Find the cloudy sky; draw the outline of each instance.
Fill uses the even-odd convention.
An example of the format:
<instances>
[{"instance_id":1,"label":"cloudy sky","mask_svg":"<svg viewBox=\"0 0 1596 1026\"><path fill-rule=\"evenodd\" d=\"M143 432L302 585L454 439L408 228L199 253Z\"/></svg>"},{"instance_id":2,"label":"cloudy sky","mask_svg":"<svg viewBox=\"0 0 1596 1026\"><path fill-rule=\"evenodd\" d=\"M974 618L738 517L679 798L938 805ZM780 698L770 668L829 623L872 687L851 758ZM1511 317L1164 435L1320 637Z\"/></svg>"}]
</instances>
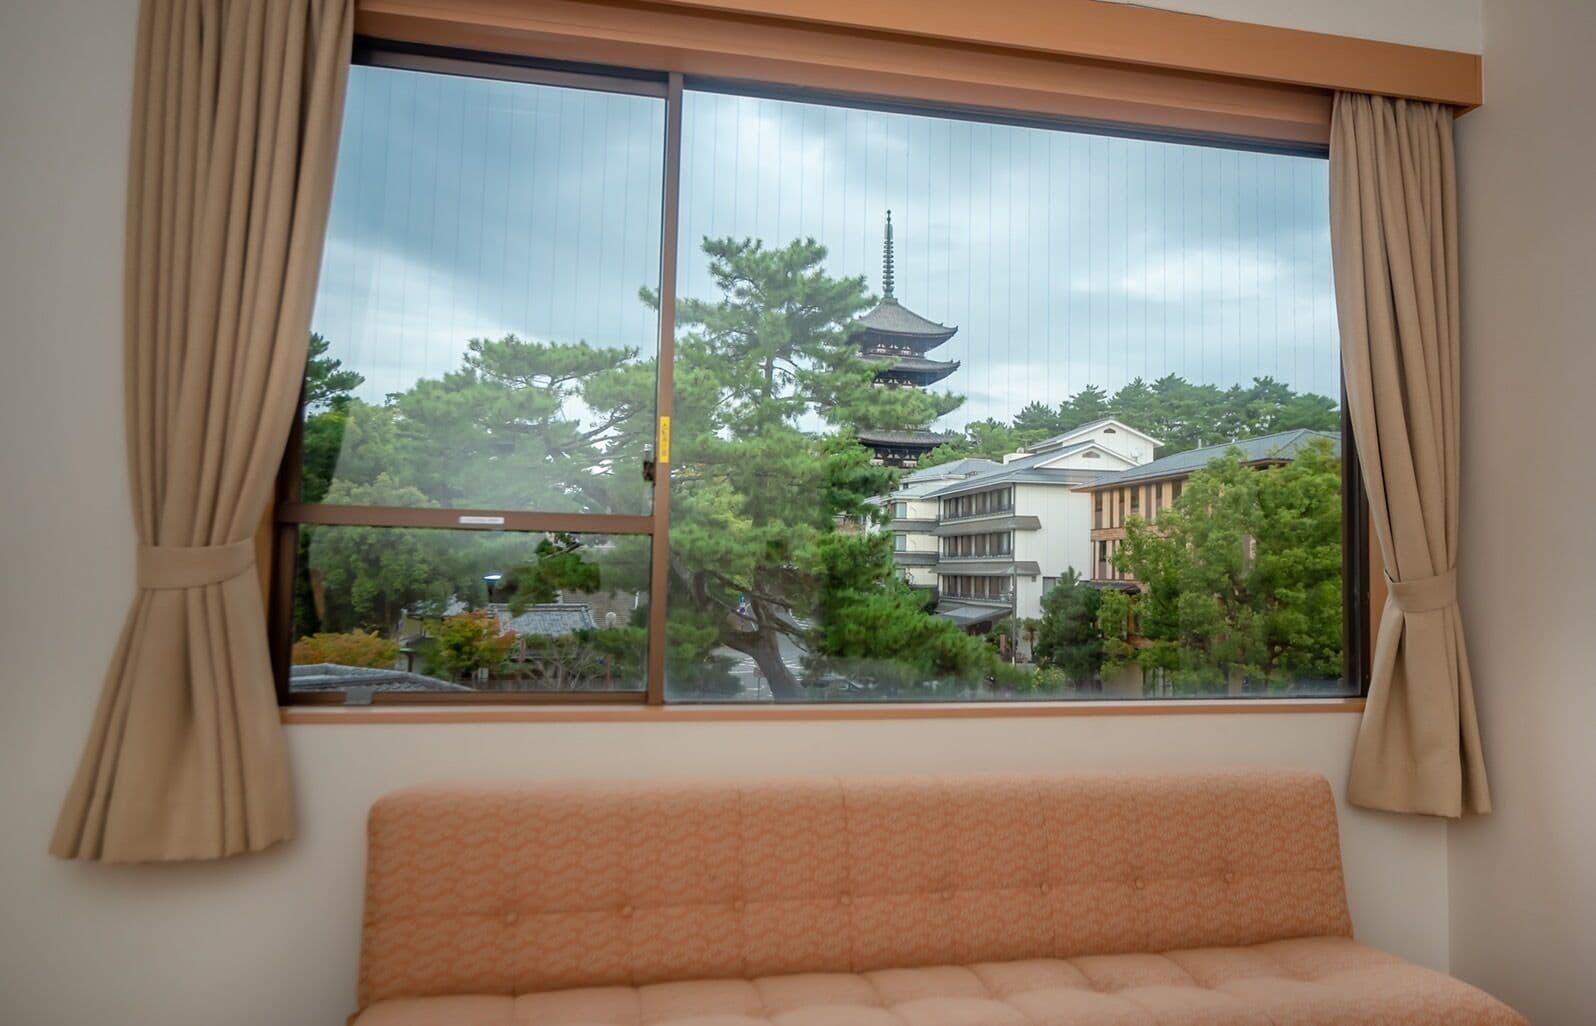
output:
<instances>
[{"instance_id":1,"label":"cloudy sky","mask_svg":"<svg viewBox=\"0 0 1596 1026\"><path fill-rule=\"evenodd\" d=\"M944 426L1013 413L1031 399L1053 404L1090 383L1111 391L1133 377L1175 373L1224 386L1268 373L1300 389L1336 395L1339 365L1329 262L1326 163L1318 160L707 93L688 93L684 107L680 294L713 297L698 242L705 236L755 237L776 245L810 235L828 247L831 274L864 275L872 292L880 289L882 221L892 209L897 252L897 296L909 308L960 331L931 356L963 363L941 386L968 396ZM515 332L524 337L655 348L655 318L636 298L639 286L657 286L664 110L659 99L358 67L351 78L331 223L313 327L333 340L333 353L368 377L362 395L370 400L456 366L466 338Z\"/></svg>"}]
</instances>

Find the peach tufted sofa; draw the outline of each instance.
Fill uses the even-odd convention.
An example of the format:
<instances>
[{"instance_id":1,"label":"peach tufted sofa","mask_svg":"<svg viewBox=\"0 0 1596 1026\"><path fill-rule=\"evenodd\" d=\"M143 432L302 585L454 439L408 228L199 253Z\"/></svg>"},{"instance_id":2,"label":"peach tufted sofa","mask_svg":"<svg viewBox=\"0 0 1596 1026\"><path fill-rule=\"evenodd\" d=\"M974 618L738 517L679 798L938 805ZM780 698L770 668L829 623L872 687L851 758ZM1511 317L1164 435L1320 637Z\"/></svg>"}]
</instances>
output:
<instances>
[{"instance_id":1,"label":"peach tufted sofa","mask_svg":"<svg viewBox=\"0 0 1596 1026\"><path fill-rule=\"evenodd\" d=\"M1418 1026L1523 1026L1521 1017L1479 990L1354 942L1344 893L1334 799L1321 777L1259 773L1227 775L869 779L404 791L382 799L372 809L358 1026Z\"/></svg>"}]
</instances>

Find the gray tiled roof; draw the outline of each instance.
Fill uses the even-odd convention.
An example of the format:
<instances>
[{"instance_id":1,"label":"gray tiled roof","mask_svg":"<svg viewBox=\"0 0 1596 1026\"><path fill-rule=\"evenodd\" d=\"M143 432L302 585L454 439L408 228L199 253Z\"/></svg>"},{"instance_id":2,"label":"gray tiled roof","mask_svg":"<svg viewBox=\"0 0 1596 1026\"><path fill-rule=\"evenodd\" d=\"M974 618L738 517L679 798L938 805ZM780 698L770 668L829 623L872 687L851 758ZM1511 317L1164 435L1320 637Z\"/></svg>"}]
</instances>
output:
<instances>
[{"instance_id":1,"label":"gray tiled roof","mask_svg":"<svg viewBox=\"0 0 1596 1026\"><path fill-rule=\"evenodd\" d=\"M897 371L950 374L960 366L959 361L942 361L913 356L890 355L867 353L864 358L874 363L882 364L888 369Z\"/></svg>"},{"instance_id":2,"label":"gray tiled roof","mask_svg":"<svg viewBox=\"0 0 1596 1026\"><path fill-rule=\"evenodd\" d=\"M872 443L888 445L922 445L933 447L955 439L957 435L921 430L897 430L860 428L855 434L860 441L868 445Z\"/></svg>"},{"instance_id":3,"label":"gray tiled roof","mask_svg":"<svg viewBox=\"0 0 1596 1026\"><path fill-rule=\"evenodd\" d=\"M927 319L904 307L894 297L886 297L873 309L858 319L856 323L867 330L889 334L934 339L939 344L957 332L957 327L944 325Z\"/></svg>"},{"instance_id":4,"label":"gray tiled roof","mask_svg":"<svg viewBox=\"0 0 1596 1026\"><path fill-rule=\"evenodd\" d=\"M495 608L502 630L514 631L518 635L554 636L565 636L581 630L595 630L596 624L589 605L574 603L550 603L531 606L515 616L510 616L507 608Z\"/></svg>"},{"instance_id":5,"label":"gray tiled roof","mask_svg":"<svg viewBox=\"0 0 1596 1026\"><path fill-rule=\"evenodd\" d=\"M1094 488L1115 486L1134 482L1182 475L1195 472L1233 448L1240 449L1244 461L1250 463L1292 459L1307 446L1317 440L1328 440L1336 454L1340 454L1340 437L1338 433L1298 429L1189 450L1161 458L1131 469L1104 475L1087 487Z\"/></svg>"},{"instance_id":6,"label":"gray tiled roof","mask_svg":"<svg viewBox=\"0 0 1596 1026\"><path fill-rule=\"evenodd\" d=\"M290 691L302 693L336 691L352 687L368 688L380 692L470 692L473 688L420 674L394 669L344 666L340 664L318 663L291 666L289 678Z\"/></svg>"},{"instance_id":7,"label":"gray tiled roof","mask_svg":"<svg viewBox=\"0 0 1596 1026\"><path fill-rule=\"evenodd\" d=\"M916 470L903 478L904 483L917 482L945 478L952 479L965 478L975 474L1002 467L1002 463L982 458L963 458L949 462Z\"/></svg>"},{"instance_id":8,"label":"gray tiled roof","mask_svg":"<svg viewBox=\"0 0 1596 1026\"><path fill-rule=\"evenodd\" d=\"M508 603L492 603L487 608L495 614L501 631L509 630L521 635L564 636L578 630L591 630L596 628L591 606L585 603L549 603L530 606L517 615L512 615ZM443 616L454 616L473 607L454 596L446 604ZM409 615L420 616L413 611Z\"/></svg>"},{"instance_id":9,"label":"gray tiled roof","mask_svg":"<svg viewBox=\"0 0 1596 1026\"><path fill-rule=\"evenodd\" d=\"M1088 485L1100 478L1103 472L1097 471L1039 468L1025 461L1015 461L989 472L978 474L931 491L919 498L929 499L980 491L1006 484L1017 483L1074 486Z\"/></svg>"}]
</instances>

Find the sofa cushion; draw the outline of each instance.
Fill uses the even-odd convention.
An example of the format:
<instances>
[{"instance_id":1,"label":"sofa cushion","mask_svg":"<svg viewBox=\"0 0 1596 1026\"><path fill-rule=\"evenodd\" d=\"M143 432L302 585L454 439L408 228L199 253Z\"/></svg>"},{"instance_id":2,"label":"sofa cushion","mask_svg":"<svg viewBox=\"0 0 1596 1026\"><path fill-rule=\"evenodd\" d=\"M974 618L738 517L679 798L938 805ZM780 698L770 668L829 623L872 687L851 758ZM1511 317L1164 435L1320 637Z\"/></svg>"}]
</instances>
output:
<instances>
[{"instance_id":1,"label":"sofa cushion","mask_svg":"<svg viewBox=\"0 0 1596 1026\"><path fill-rule=\"evenodd\" d=\"M888 969L858 973L818 973L585 988L518 995L459 995L388 999L372 1005L354 1020L354 1026L1524 1026L1523 1018L1479 990L1340 936L1282 940L1243 947L1187 949L1157 954L1120 954Z\"/></svg>"},{"instance_id":2,"label":"sofa cushion","mask_svg":"<svg viewBox=\"0 0 1596 1026\"><path fill-rule=\"evenodd\" d=\"M705 783L597 783L404 791L378 801L371 812L360 1006L395 998L484 994L513 995L588 987L879 970L1249 945L1308 936L1350 936L1333 795L1324 779L1303 773L1262 772L1073 776L966 776Z\"/></svg>"}]
</instances>

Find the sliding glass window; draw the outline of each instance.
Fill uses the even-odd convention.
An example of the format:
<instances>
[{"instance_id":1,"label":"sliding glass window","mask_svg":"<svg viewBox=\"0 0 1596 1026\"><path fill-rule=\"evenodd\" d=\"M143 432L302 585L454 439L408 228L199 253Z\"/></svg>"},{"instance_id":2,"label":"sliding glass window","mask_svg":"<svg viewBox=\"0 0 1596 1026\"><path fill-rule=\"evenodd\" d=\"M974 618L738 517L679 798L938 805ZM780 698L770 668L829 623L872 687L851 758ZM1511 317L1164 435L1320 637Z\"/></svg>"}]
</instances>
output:
<instances>
[{"instance_id":1,"label":"sliding glass window","mask_svg":"<svg viewBox=\"0 0 1596 1026\"><path fill-rule=\"evenodd\" d=\"M286 467L279 521L292 526L293 576L284 596L287 697L337 697L642 693L645 687L659 333L656 297L660 282L666 102L664 84L536 72L443 60L407 59L404 67L352 67L297 438Z\"/></svg>"},{"instance_id":2,"label":"sliding glass window","mask_svg":"<svg viewBox=\"0 0 1596 1026\"><path fill-rule=\"evenodd\" d=\"M287 700L562 698L745 703L1336 695L1360 693L1363 550L1343 423L1322 154L1230 148L922 111L870 109L805 96L749 95L702 83L380 55L353 71L300 426L286 463L279 515L279 642Z\"/></svg>"}]
</instances>

